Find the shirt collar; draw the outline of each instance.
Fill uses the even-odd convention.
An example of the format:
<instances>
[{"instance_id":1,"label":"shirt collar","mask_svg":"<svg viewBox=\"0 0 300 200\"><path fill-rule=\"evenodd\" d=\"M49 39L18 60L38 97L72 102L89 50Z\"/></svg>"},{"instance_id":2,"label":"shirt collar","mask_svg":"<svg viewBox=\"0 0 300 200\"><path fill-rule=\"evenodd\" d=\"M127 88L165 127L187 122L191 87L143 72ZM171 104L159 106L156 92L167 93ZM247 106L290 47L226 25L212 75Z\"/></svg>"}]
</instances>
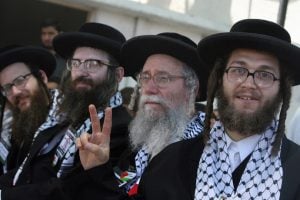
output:
<instances>
[{"instance_id":1,"label":"shirt collar","mask_svg":"<svg viewBox=\"0 0 300 200\"><path fill-rule=\"evenodd\" d=\"M262 135L260 134L255 134L253 135L238 141L233 141L226 133L225 136L229 153L239 152L241 160L242 161L251 153L252 153L256 146L258 142Z\"/></svg>"}]
</instances>

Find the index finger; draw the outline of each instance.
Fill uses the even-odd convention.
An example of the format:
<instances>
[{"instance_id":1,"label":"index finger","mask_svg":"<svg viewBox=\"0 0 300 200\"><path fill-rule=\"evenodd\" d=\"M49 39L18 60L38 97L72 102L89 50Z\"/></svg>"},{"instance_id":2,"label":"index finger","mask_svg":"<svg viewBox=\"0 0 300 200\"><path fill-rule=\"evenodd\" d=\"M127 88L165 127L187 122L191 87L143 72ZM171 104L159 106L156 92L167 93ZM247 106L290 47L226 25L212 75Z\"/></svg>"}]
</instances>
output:
<instances>
[{"instance_id":1,"label":"index finger","mask_svg":"<svg viewBox=\"0 0 300 200\"><path fill-rule=\"evenodd\" d=\"M92 129L92 136L95 133L99 133L101 130L100 120L99 119L97 113L96 107L92 104L90 105L89 106L89 112L91 121Z\"/></svg>"}]
</instances>

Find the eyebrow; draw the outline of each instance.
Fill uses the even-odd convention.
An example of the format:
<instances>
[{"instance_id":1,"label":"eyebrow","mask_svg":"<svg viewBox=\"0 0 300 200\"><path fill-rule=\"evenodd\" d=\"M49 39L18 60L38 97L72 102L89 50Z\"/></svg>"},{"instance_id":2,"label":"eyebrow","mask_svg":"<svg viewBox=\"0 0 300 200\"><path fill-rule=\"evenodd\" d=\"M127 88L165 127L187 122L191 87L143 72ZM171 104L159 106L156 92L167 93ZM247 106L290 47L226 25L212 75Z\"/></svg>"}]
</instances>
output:
<instances>
[{"instance_id":1,"label":"eyebrow","mask_svg":"<svg viewBox=\"0 0 300 200\"><path fill-rule=\"evenodd\" d=\"M153 74L171 74L169 72L165 71L157 71ZM150 73L151 74L149 70L147 71L141 71L141 73Z\"/></svg>"},{"instance_id":2,"label":"eyebrow","mask_svg":"<svg viewBox=\"0 0 300 200\"><path fill-rule=\"evenodd\" d=\"M275 72L277 73L275 69L274 68L274 67L267 65L260 65L258 69L255 71L260 70L258 71L263 70L269 70L275 73ZM234 62L230 63L230 65L237 64L241 65L245 67L247 64L246 62L242 61L232 61Z\"/></svg>"}]
</instances>

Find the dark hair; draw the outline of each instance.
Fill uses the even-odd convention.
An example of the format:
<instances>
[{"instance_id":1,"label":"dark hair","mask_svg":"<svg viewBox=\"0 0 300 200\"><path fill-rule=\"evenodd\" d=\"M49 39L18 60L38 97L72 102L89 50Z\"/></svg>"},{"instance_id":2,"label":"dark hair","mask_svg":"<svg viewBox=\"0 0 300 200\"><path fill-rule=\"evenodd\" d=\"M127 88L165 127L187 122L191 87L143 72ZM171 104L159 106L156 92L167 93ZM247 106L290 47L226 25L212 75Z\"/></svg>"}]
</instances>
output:
<instances>
[{"instance_id":1,"label":"dark hair","mask_svg":"<svg viewBox=\"0 0 300 200\"><path fill-rule=\"evenodd\" d=\"M291 89L292 85L291 72L285 67L283 67L287 65L286 64L282 62L280 62L280 75L281 73L280 80L280 87L279 91L281 95L282 99L282 104L280 113L279 117L279 121L278 128L276 134L275 140L273 144L272 154L274 155L279 151L281 143L282 137L284 136L285 130L285 124L287 113L288 107L289 109L291 94Z\"/></svg>"},{"instance_id":2,"label":"dark hair","mask_svg":"<svg viewBox=\"0 0 300 200\"><path fill-rule=\"evenodd\" d=\"M216 93L219 88L222 87L222 79L227 61L228 59L228 55L227 55L216 60L215 64L208 79L207 89L208 88L209 88L207 92L207 97L206 114L204 124L204 131L203 135L205 144L208 140L210 135L210 119L212 118L213 112L213 104Z\"/></svg>"},{"instance_id":3,"label":"dark hair","mask_svg":"<svg viewBox=\"0 0 300 200\"><path fill-rule=\"evenodd\" d=\"M52 18L48 18L43 21L42 22L40 26L41 29L47 27L51 26L52 27L53 27L59 32L63 31L61 30L61 26L59 22L55 19Z\"/></svg>"},{"instance_id":4,"label":"dark hair","mask_svg":"<svg viewBox=\"0 0 300 200\"><path fill-rule=\"evenodd\" d=\"M208 89L209 87L207 98L206 114L204 124L204 131L203 135L205 144L209 140L210 134L210 120L212 116L213 112L213 106L214 98L216 97L216 93L221 86L222 88L223 82L223 76L225 69L225 67L229 57L229 53L228 55L221 57L217 59L208 80ZM280 61L280 83L279 94L282 100L282 105L280 110L278 127L276 133L275 139L273 145L272 151L272 155L274 155L280 150L281 141L285 131L285 122L288 108L290 103L292 81L291 83L290 73L285 66L287 65Z\"/></svg>"},{"instance_id":5,"label":"dark hair","mask_svg":"<svg viewBox=\"0 0 300 200\"><path fill-rule=\"evenodd\" d=\"M47 97L50 101L51 97L47 86L44 82L40 71L40 68L34 64L30 63L25 63L28 67L33 76L37 79L39 85L43 90L47 96Z\"/></svg>"},{"instance_id":6,"label":"dark hair","mask_svg":"<svg viewBox=\"0 0 300 200\"><path fill-rule=\"evenodd\" d=\"M130 103L132 92L133 94L134 88L132 87L126 87L121 90L120 91L122 95L123 100L123 104L129 105L128 104Z\"/></svg>"}]
</instances>

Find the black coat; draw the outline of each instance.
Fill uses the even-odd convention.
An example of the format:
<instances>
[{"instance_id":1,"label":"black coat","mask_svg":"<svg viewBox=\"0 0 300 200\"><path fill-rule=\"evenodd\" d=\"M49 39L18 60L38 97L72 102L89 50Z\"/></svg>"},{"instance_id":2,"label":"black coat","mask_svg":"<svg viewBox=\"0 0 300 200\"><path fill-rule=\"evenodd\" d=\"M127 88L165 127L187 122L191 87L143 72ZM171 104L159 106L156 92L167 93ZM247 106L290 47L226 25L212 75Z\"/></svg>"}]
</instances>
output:
<instances>
[{"instance_id":1,"label":"black coat","mask_svg":"<svg viewBox=\"0 0 300 200\"><path fill-rule=\"evenodd\" d=\"M85 171L73 177L69 181L64 187L69 194L66 199L87 199L91 200L95 199L108 200L175 200L194 200L195 187L198 167L200 158L204 147L202 136L196 138L179 142L169 146L159 154L150 162L142 176L137 196L129 197L123 190L119 189L110 163ZM293 200L300 199L300 179L298 175L298 164L300 160L300 147L286 138L283 138L283 142L281 154L283 173L283 179L280 200Z\"/></svg>"},{"instance_id":2,"label":"black coat","mask_svg":"<svg viewBox=\"0 0 300 200\"><path fill-rule=\"evenodd\" d=\"M200 158L204 148L202 137L197 137L197 138L180 142L169 146L167 148L151 161L146 170L140 183L139 192L143 197L143 199L150 200L194 200L195 187L198 167ZM281 156L283 171L283 179L280 200L292 200L300 199L300 179L298 175L300 156L300 147L286 138L283 138L283 142Z\"/></svg>"},{"instance_id":3,"label":"black coat","mask_svg":"<svg viewBox=\"0 0 300 200\"><path fill-rule=\"evenodd\" d=\"M52 164L57 145L50 151L46 154L42 155L38 154L44 145L52 140L59 131L66 127L66 125L58 125L41 132L36 139L30 151L30 154L24 167L23 172L20 176L16 186L12 188L13 177L16 171L12 171L5 175L0 177L1 197L2 200L22 199L24 200L28 199L32 200L53 199L64 199L66 195L71 195L66 190L63 183L68 183L68 181L64 182L62 179L56 178L57 168L53 167ZM111 150L110 158L111 162L115 164L119 157L128 146L128 125L131 119L131 117L123 106L120 106L112 109L112 114L113 118L112 122L111 141L110 140ZM67 180L73 180L71 176L77 176L77 173L81 174L83 170L80 164L79 156L75 156L74 171ZM80 187L80 183L72 183L74 184Z\"/></svg>"}]
</instances>

